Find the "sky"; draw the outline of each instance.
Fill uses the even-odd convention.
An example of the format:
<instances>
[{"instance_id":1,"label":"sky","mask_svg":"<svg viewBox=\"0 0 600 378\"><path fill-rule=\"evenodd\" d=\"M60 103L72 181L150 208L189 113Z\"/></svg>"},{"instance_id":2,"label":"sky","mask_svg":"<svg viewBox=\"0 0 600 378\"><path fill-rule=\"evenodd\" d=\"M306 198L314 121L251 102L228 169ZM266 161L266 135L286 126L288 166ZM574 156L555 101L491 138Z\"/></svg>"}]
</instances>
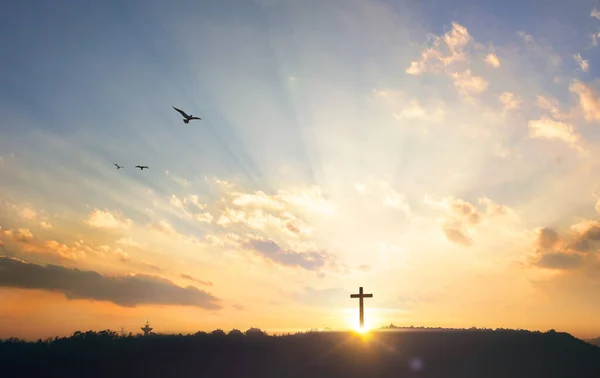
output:
<instances>
[{"instance_id":1,"label":"sky","mask_svg":"<svg viewBox=\"0 0 600 378\"><path fill-rule=\"evenodd\" d=\"M40 338L71 334L78 330L124 329L136 333L148 320L157 333L257 327L273 332L320 328L349 329L358 325L358 301L349 297L361 286L375 297L365 300L367 328L385 325L509 328L565 331L579 337L600 337L600 206L599 169L600 83L594 63L600 60L600 4L595 1L453 1L311 0L82 2L69 0L50 3L16 1L6 4L0 20L0 190L0 337ZM203 119L185 125L173 105Z\"/></svg>"}]
</instances>

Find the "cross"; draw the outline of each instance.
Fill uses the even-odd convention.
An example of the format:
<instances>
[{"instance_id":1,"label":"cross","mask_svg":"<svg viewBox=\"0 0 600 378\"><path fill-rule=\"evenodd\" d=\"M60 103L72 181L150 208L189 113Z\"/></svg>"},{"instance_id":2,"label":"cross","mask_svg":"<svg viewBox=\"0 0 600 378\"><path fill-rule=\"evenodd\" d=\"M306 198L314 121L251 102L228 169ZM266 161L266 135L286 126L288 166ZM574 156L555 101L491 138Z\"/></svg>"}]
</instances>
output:
<instances>
[{"instance_id":1,"label":"cross","mask_svg":"<svg viewBox=\"0 0 600 378\"><path fill-rule=\"evenodd\" d=\"M372 298L374 294L364 294L363 291L363 287L359 287L359 294L351 294L350 298L359 298L359 304L360 324L360 329L364 328L364 307L363 298Z\"/></svg>"}]
</instances>

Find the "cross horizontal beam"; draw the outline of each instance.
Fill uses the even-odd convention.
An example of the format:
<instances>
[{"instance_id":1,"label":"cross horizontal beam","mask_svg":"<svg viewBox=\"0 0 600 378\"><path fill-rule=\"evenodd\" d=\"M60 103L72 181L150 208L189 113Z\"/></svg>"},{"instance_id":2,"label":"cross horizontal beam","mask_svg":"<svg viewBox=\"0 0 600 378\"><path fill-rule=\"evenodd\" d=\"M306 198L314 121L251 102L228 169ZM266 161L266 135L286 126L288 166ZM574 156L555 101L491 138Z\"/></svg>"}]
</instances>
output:
<instances>
[{"instance_id":1,"label":"cross horizontal beam","mask_svg":"<svg viewBox=\"0 0 600 378\"><path fill-rule=\"evenodd\" d=\"M373 294L351 294L350 298L372 298L373 296Z\"/></svg>"}]
</instances>

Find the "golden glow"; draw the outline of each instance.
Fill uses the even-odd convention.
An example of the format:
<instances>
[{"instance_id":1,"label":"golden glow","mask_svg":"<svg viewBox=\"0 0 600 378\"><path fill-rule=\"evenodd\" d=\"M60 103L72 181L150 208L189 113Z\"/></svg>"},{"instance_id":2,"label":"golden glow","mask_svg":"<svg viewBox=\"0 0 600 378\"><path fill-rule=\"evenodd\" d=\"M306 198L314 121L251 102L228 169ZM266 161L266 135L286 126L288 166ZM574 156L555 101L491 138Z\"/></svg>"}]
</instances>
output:
<instances>
[{"instance_id":1,"label":"golden glow","mask_svg":"<svg viewBox=\"0 0 600 378\"><path fill-rule=\"evenodd\" d=\"M105 119L83 115L91 126L65 140L62 132L35 130L15 110L13 132L0 134L0 251L36 265L54 264L119 277L132 273L160 277L185 290L189 285L218 297L221 308L208 310L181 300L174 305L136 294L136 306L120 306L88 290L88 300L50 290L63 287L62 281L36 291L0 287L0 337L37 337L69 334L76 330L126 328L135 333L148 320L156 332L191 332L216 329L345 329L363 335L384 325L555 329L590 338L600 335L598 284L590 280L599 269L598 254L572 254L569 249L599 221L594 172L600 169L600 149L587 138L588 122L600 119L600 101L596 89L568 73L546 77L519 63L544 50L552 61L558 52L538 46L531 35L515 36L509 46L528 40L520 49L497 47L501 54L486 50L475 25L450 24L428 43L427 30L406 30L407 24L383 7L365 1L355 10L371 16L361 21L382 51L388 36L415 36L416 40L395 40L388 56L373 60L371 70L351 72L358 66L319 39L302 41L295 38L314 36L311 12L293 12L294 40L278 35L272 57L305 56L303 61L281 70L281 75L244 75L264 70L265 61L243 58L255 48L233 48L238 57L198 64L209 73L235 72L205 81L215 109L227 110L227 131L221 134L208 107L204 124L173 133L161 117L172 117L175 127L184 127L169 106L146 108L149 122L128 122L126 133L106 126ZM124 135L135 136L141 157L123 155L125 170L118 170L104 160ZM358 301L348 297L361 286L375 297L365 299L365 326L359 328ZM384 76L390 61L404 61L405 79ZM132 170L146 156L172 156L142 172ZM334 34L346 26L335 13L321 18ZM96 94L119 92L124 99L137 84L124 82L122 88L100 88ZM538 238L537 227L548 227L551 219L557 235L545 241ZM235 42L240 30L238 24L222 25ZM20 288L40 280L18 275ZM286 79L285 90L267 77ZM247 70L237 70L236 60L248 61ZM108 97L102 108L119 110ZM24 183L40 192L18 190ZM157 88L158 93L172 93L173 87ZM114 113L109 117L126 119L131 115ZM71 127L69 117L55 123ZM197 64L191 53L185 67ZM146 77L138 72L123 77ZM193 96L187 101L203 103Z\"/></svg>"}]
</instances>

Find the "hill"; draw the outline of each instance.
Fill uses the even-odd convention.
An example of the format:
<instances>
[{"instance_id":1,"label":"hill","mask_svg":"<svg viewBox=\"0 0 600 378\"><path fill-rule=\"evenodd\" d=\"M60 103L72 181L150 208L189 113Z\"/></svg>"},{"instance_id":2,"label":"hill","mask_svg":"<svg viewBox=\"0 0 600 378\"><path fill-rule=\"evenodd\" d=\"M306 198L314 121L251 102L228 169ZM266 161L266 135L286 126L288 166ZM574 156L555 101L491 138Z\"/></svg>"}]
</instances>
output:
<instances>
[{"instance_id":1,"label":"hill","mask_svg":"<svg viewBox=\"0 0 600 378\"><path fill-rule=\"evenodd\" d=\"M597 338L584 340L587 342L593 345L600 346L600 337Z\"/></svg>"},{"instance_id":2,"label":"hill","mask_svg":"<svg viewBox=\"0 0 600 378\"><path fill-rule=\"evenodd\" d=\"M229 335L219 332L213 334L199 333L195 335L161 335L120 337L111 331L77 333L71 337L49 341L27 342L12 339L0 343L0 369L2 377L184 377L345 377L437 377L452 378L543 377L600 378L600 349L566 333L499 330L479 330L455 331L441 330L437 332L375 331L367 336L344 332L317 332L280 336L268 336L257 331L245 335L237 331Z\"/></svg>"}]
</instances>

